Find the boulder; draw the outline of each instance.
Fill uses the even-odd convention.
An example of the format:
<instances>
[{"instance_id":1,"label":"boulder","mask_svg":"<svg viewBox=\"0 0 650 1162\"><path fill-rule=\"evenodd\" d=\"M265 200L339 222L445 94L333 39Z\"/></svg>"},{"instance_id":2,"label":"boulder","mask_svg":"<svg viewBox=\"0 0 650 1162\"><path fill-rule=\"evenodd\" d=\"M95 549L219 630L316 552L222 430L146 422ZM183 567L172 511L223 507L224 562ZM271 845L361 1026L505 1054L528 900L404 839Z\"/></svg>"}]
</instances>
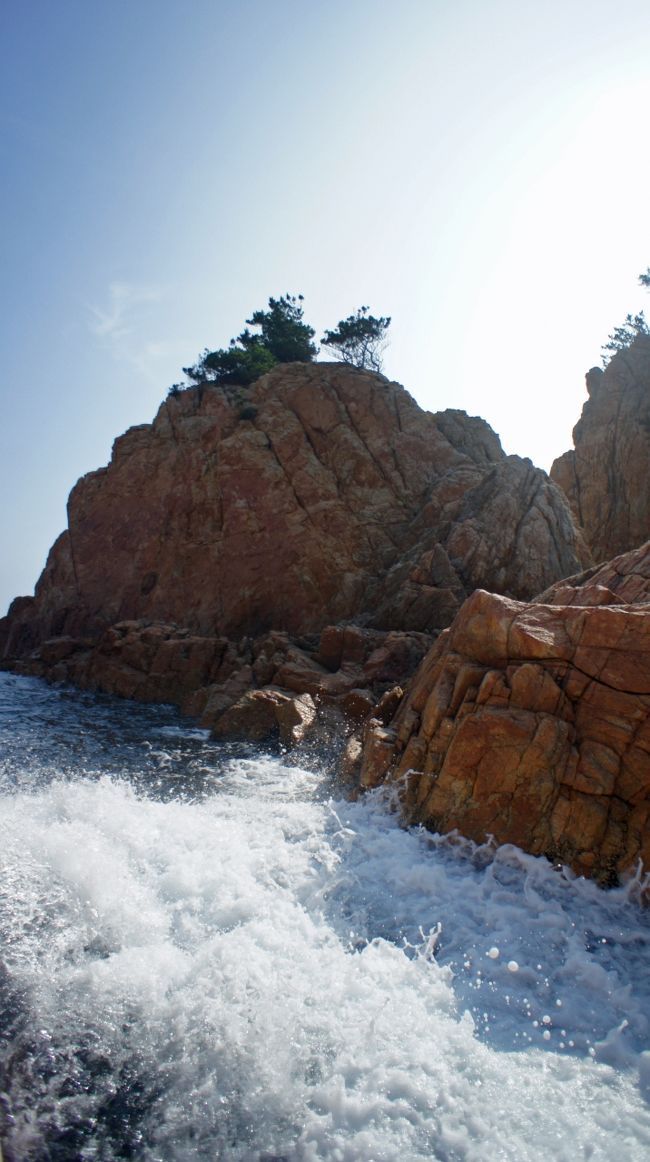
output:
<instances>
[{"instance_id":1,"label":"boulder","mask_svg":"<svg viewBox=\"0 0 650 1162\"><path fill-rule=\"evenodd\" d=\"M249 690L217 719L213 732L217 738L241 739L254 742L265 742L278 738L285 747L292 747L303 741L316 717L316 708L309 694L295 695L275 687Z\"/></svg>"}]
</instances>

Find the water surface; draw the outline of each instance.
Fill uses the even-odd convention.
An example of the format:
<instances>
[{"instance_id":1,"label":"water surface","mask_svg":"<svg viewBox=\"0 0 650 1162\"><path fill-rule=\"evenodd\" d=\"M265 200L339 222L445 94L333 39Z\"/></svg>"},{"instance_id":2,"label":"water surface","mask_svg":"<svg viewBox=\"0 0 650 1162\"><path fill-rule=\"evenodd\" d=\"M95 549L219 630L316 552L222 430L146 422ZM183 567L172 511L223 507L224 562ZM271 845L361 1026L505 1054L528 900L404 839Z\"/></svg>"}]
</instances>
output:
<instances>
[{"instance_id":1,"label":"water surface","mask_svg":"<svg viewBox=\"0 0 650 1162\"><path fill-rule=\"evenodd\" d=\"M161 1162L224 1159L250 1162L438 1159L442 1162L645 1159L650 1155L650 922L627 889L606 894L510 847L494 849L400 829L389 802L378 793L352 805L341 796L329 772L313 762L218 745L167 707L147 707L0 673L0 1133L7 1162L74 1162L121 1159Z\"/></svg>"}]
</instances>

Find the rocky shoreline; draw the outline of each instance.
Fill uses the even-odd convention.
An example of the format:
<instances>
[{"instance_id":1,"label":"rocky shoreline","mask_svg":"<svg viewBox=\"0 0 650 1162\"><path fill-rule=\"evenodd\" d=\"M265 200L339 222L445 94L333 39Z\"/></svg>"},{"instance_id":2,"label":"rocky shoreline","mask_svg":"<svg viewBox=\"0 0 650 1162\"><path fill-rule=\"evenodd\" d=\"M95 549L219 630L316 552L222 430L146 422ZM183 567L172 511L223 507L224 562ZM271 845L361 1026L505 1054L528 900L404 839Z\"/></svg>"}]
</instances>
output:
<instances>
[{"instance_id":1,"label":"rocky shoreline","mask_svg":"<svg viewBox=\"0 0 650 1162\"><path fill-rule=\"evenodd\" d=\"M110 465L80 480L70 496L68 527L53 547L33 598L17 598L0 624L0 665L18 672L147 701L174 702L220 737L243 737L295 746L312 732L324 707L336 712L348 741L342 774L362 789L388 779L400 784L405 820L484 841L486 834L565 863L608 884L650 858L650 603L650 547L637 548L596 569L587 545L621 544L620 498L610 506L611 528L585 503L598 489L599 464L589 489L579 474L590 461L579 424L576 450L554 464L555 483L532 463L505 454L487 423L459 412L424 413L403 388L377 375L327 363L278 366L243 393L204 384L168 398L153 421L116 440ZM587 418L608 388L637 397L650 372L650 345L640 340L599 375L592 371ZM613 464L633 445L620 424L609 430ZM640 498L624 535L634 538L644 526ZM642 470L629 464L623 494Z\"/></svg>"},{"instance_id":2,"label":"rocky shoreline","mask_svg":"<svg viewBox=\"0 0 650 1162\"><path fill-rule=\"evenodd\" d=\"M427 654L390 723L367 722L359 781L368 787L388 778L401 786L404 818L442 832L456 830L480 843L490 834L496 843L515 843L533 854L542 854L609 885L638 864L650 862L650 547L645 545L592 573L555 586L534 603L522 603L478 590L467 600L451 626Z\"/></svg>"}]
</instances>

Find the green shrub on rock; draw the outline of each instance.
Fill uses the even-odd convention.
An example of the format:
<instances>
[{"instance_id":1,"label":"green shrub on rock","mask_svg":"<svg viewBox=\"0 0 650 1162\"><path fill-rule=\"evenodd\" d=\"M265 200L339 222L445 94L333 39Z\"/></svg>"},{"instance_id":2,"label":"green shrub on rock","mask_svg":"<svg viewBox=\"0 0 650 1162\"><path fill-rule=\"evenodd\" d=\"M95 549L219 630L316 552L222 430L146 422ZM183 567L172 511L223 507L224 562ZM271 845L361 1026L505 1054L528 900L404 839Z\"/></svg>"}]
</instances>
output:
<instances>
[{"instance_id":1,"label":"green shrub on rock","mask_svg":"<svg viewBox=\"0 0 650 1162\"><path fill-rule=\"evenodd\" d=\"M287 294L277 299L269 298L269 310L258 310L246 321L248 325L226 348L213 351L206 349L194 366L183 368L185 375L195 383L207 382L244 385L250 384L272 369L279 362L311 362L317 353L317 349L313 343L314 329L303 321L302 295L294 296ZM253 334L248 326L259 327L261 334Z\"/></svg>"}]
</instances>

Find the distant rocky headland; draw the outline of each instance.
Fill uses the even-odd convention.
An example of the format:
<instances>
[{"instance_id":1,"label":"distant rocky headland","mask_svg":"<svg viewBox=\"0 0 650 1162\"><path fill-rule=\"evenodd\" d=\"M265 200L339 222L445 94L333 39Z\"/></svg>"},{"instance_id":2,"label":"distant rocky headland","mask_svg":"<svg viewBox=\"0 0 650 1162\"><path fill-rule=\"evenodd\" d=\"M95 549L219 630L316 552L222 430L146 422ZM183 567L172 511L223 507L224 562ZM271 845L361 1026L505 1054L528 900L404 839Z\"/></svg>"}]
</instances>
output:
<instances>
[{"instance_id":1,"label":"distant rocky headland","mask_svg":"<svg viewBox=\"0 0 650 1162\"><path fill-rule=\"evenodd\" d=\"M460 411L424 412L404 389L381 375L336 363L279 363L244 390L207 382L169 395L152 424L133 428L115 442L110 465L82 478L69 496L67 528L53 546L33 597L18 597L0 624L0 656L6 669L145 700L174 702L220 736L295 744L317 728L324 710L347 740L342 773L354 788L398 780L406 818L482 840L487 833L611 883L650 855L650 604L650 548L639 548L649 537L650 337L641 336L602 371L588 373L590 397L575 431L575 449L555 462L550 477L526 460L504 454L489 425Z\"/></svg>"}]
</instances>

